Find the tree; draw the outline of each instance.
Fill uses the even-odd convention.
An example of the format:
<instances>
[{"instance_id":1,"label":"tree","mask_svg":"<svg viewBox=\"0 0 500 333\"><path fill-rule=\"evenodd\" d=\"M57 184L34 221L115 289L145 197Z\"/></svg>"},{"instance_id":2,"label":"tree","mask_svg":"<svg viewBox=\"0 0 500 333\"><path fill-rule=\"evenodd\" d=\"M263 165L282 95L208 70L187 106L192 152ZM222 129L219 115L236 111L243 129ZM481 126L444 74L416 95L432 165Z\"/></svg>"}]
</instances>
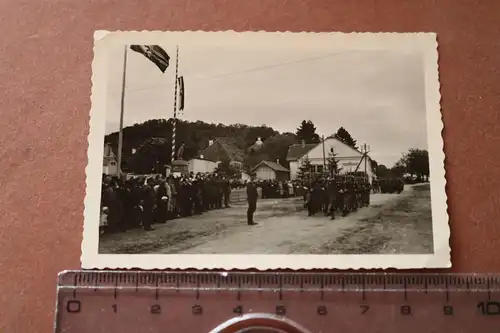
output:
<instances>
[{"instance_id":1,"label":"tree","mask_svg":"<svg viewBox=\"0 0 500 333\"><path fill-rule=\"evenodd\" d=\"M262 161L265 160L276 162L286 167L289 166L286 158L289 146L298 142L294 133L285 133L274 135L263 141L263 146L257 150L251 148L247 149L243 162L247 170L250 169Z\"/></svg>"},{"instance_id":2,"label":"tree","mask_svg":"<svg viewBox=\"0 0 500 333\"><path fill-rule=\"evenodd\" d=\"M349 146L354 147L352 148L357 149L357 141L353 139L353 138L351 135L345 128L341 127L340 127L334 135L335 137L336 138L340 140Z\"/></svg>"},{"instance_id":3,"label":"tree","mask_svg":"<svg viewBox=\"0 0 500 333\"><path fill-rule=\"evenodd\" d=\"M266 154L269 159L275 163L278 159L281 165L288 167L288 163L286 159L289 146L298 143L296 135L291 133L286 133L273 136L264 141L262 149L263 153Z\"/></svg>"},{"instance_id":4,"label":"tree","mask_svg":"<svg viewBox=\"0 0 500 333\"><path fill-rule=\"evenodd\" d=\"M405 167L405 171L411 175L416 176L418 181L426 180L429 176L429 158L427 150L419 149L409 149L408 153L404 154L400 161Z\"/></svg>"},{"instance_id":5,"label":"tree","mask_svg":"<svg viewBox=\"0 0 500 333\"><path fill-rule=\"evenodd\" d=\"M307 120L303 120L299 128L297 128L296 135L299 141L305 141L305 143L318 143L320 142L320 138L318 134L316 132L316 128L312 122L311 120L305 121Z\"/></svg>"},{"instance_id":6,"label":"tree","mask_svg":"<svg viewBox=\"0 0 500 333\"><path fill-rule=\"evenodd\" d=\"M308 178L312 165L307 155L302 158L300 167L299 168L297 176L297 179L302 180Z\"/></svg>"},{"instance_id":7,"label":"tree","mask_svg":"<svg viewBox=\"0 0 500 333\"><path fill-rule=\"evenodd\" d=\"M406 167L405 163L402 158L402 160L398 161L390 170L391 175L395 176L396 177L402 177L403 175L406 171Z\"/></svg>"},{"instance_id":8,"label":"tree","mask_svg":"<svg viewBox=\"0 0 500 333\"><path fill-rule=\"evenodd\" d=\"M241 171L231 165L229 160L226 160L219 163L215 171L219 174L223 174L229 178L241 178Z\"/></svg>"},{"instance_id":9,"label":"tree","mask_svg":"<svg viewBox=\"0 0 500 333\"><path fill-rule=\"evenodd\" d=\"M254 144L259 137L260 137L262 141L264 141L268 138L273 136L274 135L278 134L279 133L272 128L264 125L263 125L261 126L248 128L247 132L244 138L245 138L245 149L246 149Z\"/></svg>"},{"instance_id":10,"label":"tree","mask_svg":"<svg viewBox=\"0 0 500 333\"><path fill-rule=\"evenodd\" d=\"M378 178L384 178L388 176L390 172L390 171L385 165L381 164L377 166L375 170L375 173Z\"/></svg>"},{"instance_id":11,"label":"tree","mask_svg":"<svg viewBox=\"0 0 500 333\"><path fill-rule=\"evenodd\" d=\"M258 150L260 151L254 151L250 152L244 156L243 163L245 170L250 171L251 171L251 169L262 161L266 160L270 160L269 156L262 150Z\"/></svg>"},{"instance_id":12,"label":"tree","mask_svg":"<svg viewBox=\"0 0 500 333\"><path fill-rule=\"evenodd\" d=\"M338 162L336 158L336 154L337 155L332 148L328 155L327 162L328 169L330 173L330 175L334 174L338 174L340 171L340 170L338 166Z\"/></svg>"}]
</instances>

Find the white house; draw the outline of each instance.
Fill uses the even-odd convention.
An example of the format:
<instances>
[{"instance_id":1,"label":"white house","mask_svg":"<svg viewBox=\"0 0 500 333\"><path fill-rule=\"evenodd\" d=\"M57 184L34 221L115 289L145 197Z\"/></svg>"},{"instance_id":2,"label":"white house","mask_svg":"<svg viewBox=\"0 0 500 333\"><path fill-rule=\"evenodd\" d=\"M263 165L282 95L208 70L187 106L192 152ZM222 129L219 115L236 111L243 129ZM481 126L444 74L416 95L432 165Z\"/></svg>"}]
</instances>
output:
<instances>
[{"instance_id":1,"label":"white house","mask_svg":"<svg viewBox=\"0 0 500 333\"><path fill-rule=\"evenodd\" d=\"M218 163L210 160L205 159L200 156L199 158L193 158L188 161L188 172L193 172L194 174L199 173L209 173L214 172L218 165Z\"/></svg>"},{"instance_id":2,"label":"white house","mask_svg":"<svg viewBox=\"0 0 500 333\"><path fill-rule=\"evenodd\" d=\"M329 154L332 148L340 170L339 173L354 172L359 164L357 171L365 171L366 165L366 172L370 180L373 178L374 173L371 167L370 159L368 156L361 161L363 153L349 146L340 140L333 137L327 137L324 141L317 144L306 144L304 143L291 145L288 150L287 156L287 160L290 164L290 178L295 179L297 175L303 159L306 155L311 162L312 168L311 172L315 173L319 173L323 172L324 165L327 165L324 159L328 160Z\"/></svg>"},{"instance_id":3,"label":"white house","mask_svg":"<svg viewBox=\"0 0 500 333\"><path fill-rule=\"evenodd\" d=\"M241 177L241 181L244 182L249 181L251 179L250 175L243 171L242 170Z\"/></svg>"},{"instance_id":4,"label":"white house","mask_svg":"<svg viewBox=\"0 0 500 333\"><path fill-rule=\"evenodd\" d=\"M116 155L114 153L110 144L106 143L104 146L103 167L103 174L108 175L117 175L118 173L118 163Z\"/></svg>"},{"instance_id":5,"label":"white house","mask_svg":"<svg viewBox=\"0 0 500 333\"><path fill-rule=\"evenodd\" d=\"M263 161L258 164L252 168L252 172L256 173L256 179L267 180L277 180L281 181L285 180L289 180L290 175L290 171L286 168L276 162L268 161Z\"/></svg>"}]
</instances>

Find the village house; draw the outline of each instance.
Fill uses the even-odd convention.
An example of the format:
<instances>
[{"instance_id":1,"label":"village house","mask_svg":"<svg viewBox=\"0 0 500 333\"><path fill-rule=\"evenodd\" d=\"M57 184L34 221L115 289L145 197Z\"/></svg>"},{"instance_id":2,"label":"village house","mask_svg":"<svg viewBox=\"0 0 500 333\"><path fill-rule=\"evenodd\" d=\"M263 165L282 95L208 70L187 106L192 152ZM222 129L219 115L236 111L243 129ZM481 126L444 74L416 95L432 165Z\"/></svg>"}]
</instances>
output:
<instances>
[{"instance_id":1,"label":"village house","mask_svg":"<svg viewBox=\"0 0 500 333\"><path fill-rule=\"evenodd\" d=\"M289 170L276 162L268 161L262 161L251 169L253 173L255 173L257 179L264 180L272 180L285 181L289 180L290 176L290 170Z\"/></svg>"},{"instance_id":2,"label":"village house","mask_svg":"<svg viewBox=\"0 0 500 333\"><path fill-rule=\"evenodd\" d=\"M103 163L103 174L107 175L111 175L113 176L118 174L118 163L117 158L114 152L113 152L111 144L107 143L106 142L104 146Z\"/></svg>"},{"instance_id":3,"label":"village house","mask_svg":"<svg viewBox=\"0 0 500 333\"><path fill-rule=\"evenodd\" d=\"M229 161L229 164L239 170L243 170L243 159L244 153L233 143L231 139L227 138L218 138L214 140L209 140L208 147L200 152L200 159L203 155L203 159L216 162Z\"/></svg>"},{"instance_id":4,"label":"village house","mask_svg":"<svg viewBox=\"0 0 500 333\"><path fill-rule=\"evenodd\" d=\"M340 174L355 171L359 164L358 171L365 171L365 167L368 176L371 182L374 175L371 165L369 155L362 162L363 153L332 136L324 139L324 146L323 142L312 144L308 144L304 143L291 145L288 150L287 156L287 160L290 164L290 178L295 180L304 159L307 155L312 167L310 172L319 174L325 172L324 167L327 166L327 161L332 148L336 159Z\"/></svg>"},{"instance_id":5,"label":"village house","mask_svg":"<svg viewBox=\"0 0 500 333\"><path fill-rule=\"evenodd\" d=\"M201 156L197 158L193 158L188 161L188 170L191 174L192 171L194 174L201 173L209 173L214 172L218 165L217 161L213 161L206 159L205 159L203 155L199 155Z\"/></svg>"}]
</instances>

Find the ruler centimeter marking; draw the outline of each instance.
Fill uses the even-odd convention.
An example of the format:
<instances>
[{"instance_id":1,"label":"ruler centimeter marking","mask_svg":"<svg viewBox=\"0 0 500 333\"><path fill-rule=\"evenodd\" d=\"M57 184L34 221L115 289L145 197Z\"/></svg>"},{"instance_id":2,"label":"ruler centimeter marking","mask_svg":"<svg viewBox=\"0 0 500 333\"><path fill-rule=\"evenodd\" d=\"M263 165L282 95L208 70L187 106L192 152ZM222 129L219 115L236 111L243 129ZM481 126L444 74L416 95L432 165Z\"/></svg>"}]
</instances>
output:
<instances>
[{"instance_id":1,"label":"ruler centimeter marking","mask_svg":"<svg viewBox=\"0 0 500 333\"><path fill-rule=\"evenodd\" d=\"M359 291L364 299L368 291L402 291L406 300L409 292L422 292L426 294L430 291L444 292L447 302L450 298L450 292L456 292L485 291L490 301L492 290L500 290L500 278L496 276L457 275L459 276L426 274L415 276L407 274L394 274L386 273L382 275L362 274L344 274L270 273L248 273L176 272L123 272L66 271L59 275L58 289L71 287L75 298L78 289L86 289L91 287L95 290L114 288L116 299L118 291L133 288L137 291L152 288L158 291L164 289L174 289L178 292L182 290L194 290L198 299L200 291L215 290L236 290L240 299L242 291L253 291L276 290L281 301L284 291L319 291L322 300L326 291Z\"/></svg>"},{"instance_id":2,"label":"ruler centimeter marking","mask_svg":"<svg viewBox=\"0 0 500 333\"><path fill-rule=\"evenodd\" d=\"M223 333L238 332L234 330L212 330L217 324L238 318L242 320L248 316L253 316L252 311L265 309L266 314L306 322L312 331L302 331L281 327L281 332L323 332L330 330L333 324L339 325L339 320L349 321L356 313L363 316L353 322L373 329L375 319L385 315L384 326L375 332L396 332L403 329L413 333L415 325L436 325L459 332L466 331L482 325L500 327L500 300L493 300L500 292L500 275L486 274L336 273L276 273L159 271L155 272L135 271L64 271L58 277L58 302L56 312L56 332L125 332L138 330L126 320L139 316L164 314L168 317L142 317L151 327L141 327L152 331L167 324L185 328L184 333L205 331ZM173 306L181 313L169 318L168 308ZM250 318L261 324L270 318ZM201 318L204 313L205 327L195 318ZM403 318L415 318L415 324L411 324ZM316 320L314 316L322 316L329 321ZM273 320L273 324L285 322L281 319ZM417 294L425 295L425 300ZM422 328L429 330L429 326Z\"/></svg>"}]
</instances>

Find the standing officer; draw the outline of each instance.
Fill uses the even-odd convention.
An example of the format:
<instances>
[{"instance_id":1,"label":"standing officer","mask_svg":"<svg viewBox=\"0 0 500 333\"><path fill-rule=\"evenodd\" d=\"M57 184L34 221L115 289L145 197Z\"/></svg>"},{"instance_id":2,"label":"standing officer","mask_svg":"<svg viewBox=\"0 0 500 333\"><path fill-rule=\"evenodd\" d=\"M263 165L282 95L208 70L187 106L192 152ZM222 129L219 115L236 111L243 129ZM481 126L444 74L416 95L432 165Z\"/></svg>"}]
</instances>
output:
<instances>
[{"instance_id":1,"label":"standing officer","mask_svg":"<svg viewBox=\"0 0 500 333\"><path fill-rule=\"evenodd\" d=\"M247 214L247 224L250 225L254 225L258 224L253 221L253 215L256 209L257 200L258 196L257 187L255 183L255 174L252 174L250 180L251 181L248 181L246 190L247 194L248 207Z\"/></svg>"},{"instance_id":2,"label":"standing officer","mask_svg":"<svg viewBox=\"0 0 500 333\"><path fill-rule=\"evenodd\" d=\"M229 208L230 200L231 186L229 179L228 179L225 177L223 177L222 182L222 189L224 200L224 204L225 208Z\"/></svg>"}]
</instances>

